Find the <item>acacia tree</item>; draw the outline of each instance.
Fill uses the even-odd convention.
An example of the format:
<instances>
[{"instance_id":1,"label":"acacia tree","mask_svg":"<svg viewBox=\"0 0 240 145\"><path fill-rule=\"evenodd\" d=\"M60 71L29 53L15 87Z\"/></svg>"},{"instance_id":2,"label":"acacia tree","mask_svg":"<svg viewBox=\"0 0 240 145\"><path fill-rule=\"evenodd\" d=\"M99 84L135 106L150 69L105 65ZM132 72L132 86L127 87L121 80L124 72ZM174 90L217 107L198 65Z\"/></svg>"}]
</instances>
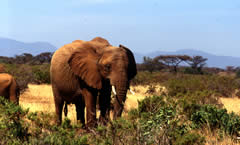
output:
<instances>
[{"instance_id":1,"label":"acacia tree","mask_svg":"<svg viewBox=\"0 0 240 145\"><path fill-rule=\"evenodd\" d=\"M160 63L162 63L167 66L171 71L171 68L173 72L177 73L178 70L177 69L180 63L184 61L188 61L191 60L191 57L187 55L162 55L155 57L154 60Z\"/></svg>"},{"instance_id":2,"label":"acacia tree","mask_svg":"<svg viewBox=\"0 0 240 145\"><path fill-rule=\"evenodd\" d=\"M206 65L206 61L209 59L205 58L201 57L203 56L194 56L189 60L185 62L188 63L195 72L196 73L202 73L202 68Z\"/></svg>"},{"instance_id":3,"label":"acacia tree","mask_svg":"<svg viewBox=\"0 0 240 145\"><path fill-rule=\"evenodd\" d=\"M141 66L145 69L143 70L146 70L152 73L154 71L160 70L164 68L164 65L162 63L158 62L155 60L149 57L144 56L143 60L143 64L142 65L144 66Z\"/></svg>"},{"instance_id":4,"label":"acacia tree","mask_svg":"<svg viewBox=\"0 0 240 145\"><path fill-rule=\"evenodd\" d=\"M16 55L14 58L15 63L20 64L25 64L29 62L33 59L33 55L28 53L24 53L20 55Z\"/></svg>"}]
</instances>

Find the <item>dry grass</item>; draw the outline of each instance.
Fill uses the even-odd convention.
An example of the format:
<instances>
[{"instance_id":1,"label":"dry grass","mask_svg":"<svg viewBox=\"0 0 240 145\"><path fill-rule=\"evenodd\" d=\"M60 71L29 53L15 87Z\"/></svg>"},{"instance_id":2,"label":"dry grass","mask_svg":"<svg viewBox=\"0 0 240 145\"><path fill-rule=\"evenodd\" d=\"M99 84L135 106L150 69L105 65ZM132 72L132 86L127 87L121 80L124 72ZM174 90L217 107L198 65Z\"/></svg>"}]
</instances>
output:
<instances>
[{"instance_id":1,"label":"dry grass","mask_svg":"<svg viewBox=\"0 0 240 145\"><path fill-rule=\"evenodd\" d=\"M49 85L36 85L30 84L28 89L20 96L20 105L24 108L29 108L31 112L39 111L48 112L50 113L55 112L55 108L53 96L51 86ZM150 94L147 94L148 86L135 86L130 88L136 93L134 95L129 92L128 91L127 98L125 105L125 112L126 112L132 108L136 108L138 105L138 100L141 100L145 98L145 96L150 96ZM220 98L221 101L229 112L234 112L240 114L240 99L236 98ZM75 106L70 104L69 109L68 117L75 121ZM156 86L156 90L158 94L163 90L164 91L166 90L160 86Z\"/></svg>"},{"instance_id":2,"label":"dry grass","mask_svg":"<svg viewBox=\"0 0 240 145\"><path fill-rule=\"evenodd\" d=\"M28 84L28 88L20 97L20 104L23 108L27 109L28 107L31 112L33 112L40 111L50 113L54 113L55 111L54 99L53 98L52 89L50 85L36 85L30 84L29 86ZM74 122L76 122L76 118L75 107L74 105L69 105L71 106L68 106L69 111L68 114L68 118L69 118Z\"/></svg>"},{"instance_id":3,"label":"dry grass","mask_svg":"<svg viewBox=\"0 0 240 145\"><path fill-rule=\"evenodd\" d=\"M236 97L232 98L220 98L221 102L225 105L224 106L228 111L229 112L234 112L238 114L240 114L240 99Z\"/></svg>"},{"instance_id":4,"label":"dry grass","mask_svg":"<svg viewBox=\"0 0 240 145\"><path fill-rule=\"evenodd\" d=\"M218 135L219 137L218 132L214 132L210 131L210 129L206 127L207 128L205 128L198 133L203 134L205 135L205 139L206 141L205 145L237 145L239 144L237 140L235 140L228 135L226 134L224 134L222 138L218 137Z\"/></svg>"},{"instance_id":5,"label":"dry grass","mask_svg":"<svg viewBox=\"0 0 240 145\"><path fill-rule=\"evenodd\" d=\"M29 108L29 110L33 112L38 111L40 111L50 113L54 113L55 111L54 98L53 100L52 90L50 85L36 85L30 84L29 87L26 92L23 93L20 97L20 105L24 108ZM149 88L149 86L135 86L130 88L136 93L134 95L129 92L128 92L123 115L125 116L130 109L132 108L136 108L138 105L138 100L141 100L145 98L145 96L149 96L151 95L146 93ZM206 135L207 135L206 141L207 140L206 144L210 145L214 144L225 145L234 144L231 138L231 137L226 136L220 141L216 138L216 134L210 132L209 133L207 129L202 133ZM222 98L219 100L221 100L227 110L230 112L232 111L238 114L240 114L240 99L236 98ZM69 105L71 106L68 106L69 111L68 112L68 118L70 118L73 123L76 123L76 117L75 106L73 105ZM166 90L160 86L156 86L155 90L156 90L155 94L158 94Z\"/></svg>"},{"instance_id":6,"label":"dry grass","mask_svg":"<svg viewBox=\"0 0 240 145\"><path fill-rule=\"evenodd\" d=\"M26 109L29 108L29 110L33 112L40 111L44 112L53 113L55 112L55 108L53 96L51 86L49 85L36 85L30 84L29 83L28 88L20 97L20 105L24 108ZM136 108L138 105L138 100L142 100L146 95L150 95L148 94L146 94L148 87L146 86L138 86L130 88L136 93L134 95L129 92L128 92L124 110L124 114L126 114L126 112L132 108ZM68 110L69 108L68 114L68 118L69 118L74 122L76 122L76 118L75 105L68 105Z\"/></svg>"}]
</instances>

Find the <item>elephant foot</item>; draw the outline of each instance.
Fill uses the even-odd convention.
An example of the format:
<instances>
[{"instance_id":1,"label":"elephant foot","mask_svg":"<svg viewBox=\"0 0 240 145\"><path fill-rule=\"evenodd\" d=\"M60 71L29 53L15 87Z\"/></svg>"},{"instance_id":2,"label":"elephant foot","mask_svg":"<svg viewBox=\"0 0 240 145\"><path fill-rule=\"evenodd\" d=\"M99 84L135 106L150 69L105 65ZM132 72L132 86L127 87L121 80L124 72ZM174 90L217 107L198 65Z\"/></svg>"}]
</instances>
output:
<instances>
[{"instance_id":1,"label":"elephant foot","mask_svg":"<svg viewBox=\"0 0 240 145\"><path fill-rule=\"evenodd\" d=\"M61 125L62 121L63 120L59 119L59 116L55 116L54 122L59 126Z\"/></svg>"},{"instance_id":2,"label":"elephant foot","mask_svg":"<svg viewBox=\"0 0 240 145\"><path fill-rule=\"evenodd\" d=\"M97 126L97 122L96 121L93 121L89 122L85 125L87 129L96 128Z\"/></svg>"},{"instance_id":3,"label":"elephant foot","mask_svg":"<svg viewBox=\"0 0 240 145\"><path fill-rule=\"evenodd\" d=\"M109 120L107 117L104 117L100 116L98 122L100 125L107 125L107 124Z\"/></svg>"},{"instance_id":4,"label":"elephant foot","mask_svg":"<svg viewBox=\"0 0 240 145\"><path fill-rule=\"evenodd\" d=\"M57 119L55 121L58 126L60 126L62 122Z\"/></svg>"}]
</instances>

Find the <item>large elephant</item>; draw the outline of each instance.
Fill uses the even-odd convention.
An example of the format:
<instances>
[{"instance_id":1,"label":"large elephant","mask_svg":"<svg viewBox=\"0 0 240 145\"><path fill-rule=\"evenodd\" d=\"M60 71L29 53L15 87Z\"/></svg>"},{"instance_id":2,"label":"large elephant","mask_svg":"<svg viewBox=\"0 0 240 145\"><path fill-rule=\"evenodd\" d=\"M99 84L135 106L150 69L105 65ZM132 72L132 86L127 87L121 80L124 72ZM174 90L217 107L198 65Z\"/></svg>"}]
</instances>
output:
<instances>
[{"instance_id":1,"label":"large elephant","mask_svg":"<svg viewBox=\"0 0 240 145\"><path fill-rule=\"evenodd\" d=\"M99 121L107 121L109 113L111 98L111 94L112 86L116 94L115 100L113 104L114 108L114 118L121 116L126 98L126 94L129 87L130 80L133 79L137 72L136 67L136 63L132 52L127 48L121 45L118 47L111 46L108 41L100 37L97 37L90 41L76 40L69 44L67 44L60 48L53 54L50 71L51 75L51 80L55 103L56 114L58 118L58 123L61 123L62 117L62 111L64 103L73 103L76 105L77 119L81 121L82 124L85 124L84 111L86 105L87 119L87 126L91 127L96 125L97 122L96 117L96 101L98 96L98 100L100 111Z\"/></svg>"},{"instance_id":2,"label":"large elephant","mask_svg":"<svg viewBox=\"0 0 240 145\"><path fill-rule=\"evenodd\" d=\"M16 81L13 77L12 75L5 73L0 73L0 96L2 96L11 101L17 104L19 104L19 97L20 91Z\"/></svg>"}]
</instances>

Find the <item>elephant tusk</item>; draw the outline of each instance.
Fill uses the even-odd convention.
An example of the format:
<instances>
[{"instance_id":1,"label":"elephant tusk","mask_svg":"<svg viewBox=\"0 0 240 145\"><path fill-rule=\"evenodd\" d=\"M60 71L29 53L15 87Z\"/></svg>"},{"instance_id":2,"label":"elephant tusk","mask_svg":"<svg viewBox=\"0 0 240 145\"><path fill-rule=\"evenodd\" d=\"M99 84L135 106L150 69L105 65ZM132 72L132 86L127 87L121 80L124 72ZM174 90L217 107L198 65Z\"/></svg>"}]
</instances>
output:
<instances>
[{"instance_id":1,"label":"elephant tusk","mask_svg":"<svg viewBox=\"0 0 240 145\"><path fill-rule=\"evenodd\" d=\"M128 90L133 94L131 95L135 95L135 92L130 89Z\"/></svg>"},{"instance_id":2,"label":"elephant tusk","mask_svg":"<svg viewBox=\"0 0 240 145\"><path fill-rule=\"evenodd\" d=\"M114 86L112 86L112 90L115 96L117 94Z\"/></svg>"}]
</instances>

